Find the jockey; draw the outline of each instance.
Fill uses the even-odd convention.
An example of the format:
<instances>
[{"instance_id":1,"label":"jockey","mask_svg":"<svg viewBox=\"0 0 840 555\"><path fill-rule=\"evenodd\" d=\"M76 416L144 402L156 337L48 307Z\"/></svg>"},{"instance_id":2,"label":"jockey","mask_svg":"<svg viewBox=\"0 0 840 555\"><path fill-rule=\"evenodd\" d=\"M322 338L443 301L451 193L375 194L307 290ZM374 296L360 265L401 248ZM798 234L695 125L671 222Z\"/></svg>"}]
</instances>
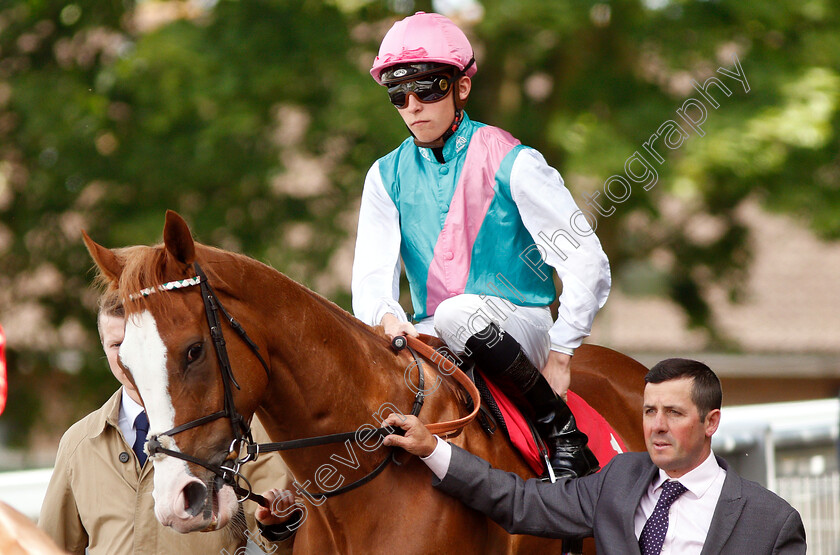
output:
<instances>
[{"instance_id":1,"label":"jockey","mask_svg":"<svg viewBox=\"0 0 840 555\"><path fill-rule=\"evenodd\" d=\"M610 287L609 263L592 228L564 185L561 177L535 149L529 148L501 129L472 121L464 110L477 67L470 41L452 21L438 14L420 12L394 24L384 38L370 73L376 82L386 87L391 101L411 134L399 147L373 164L364 183L352 276L353 309L357 317L371 325L382 325L387 336L427 333L439 336L451 349L477 364L503 387L512 385L514 397L524 397L532 407L537 428L550 447L550 470L557 476L582 476L598 470L598 465L563 398L570 382L570 361L575 349L589 333L595 314L605 303ZM414 311L412 324L399 303L400 259L405 265ZM563 284L557 321L553 321L549 307L556 295L551 269L556 270Z\"/></svg>"}]
</instances>

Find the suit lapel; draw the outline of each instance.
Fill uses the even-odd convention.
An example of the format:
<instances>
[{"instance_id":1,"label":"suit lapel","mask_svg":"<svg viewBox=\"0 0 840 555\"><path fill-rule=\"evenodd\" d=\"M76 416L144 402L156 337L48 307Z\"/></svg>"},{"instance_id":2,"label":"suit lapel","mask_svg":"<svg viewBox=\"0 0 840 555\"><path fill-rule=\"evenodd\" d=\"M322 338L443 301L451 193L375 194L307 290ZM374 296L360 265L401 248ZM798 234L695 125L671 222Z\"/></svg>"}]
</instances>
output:
<instances>
[{"instance_id":1,"label":"suit lapel","mask_svg":"<svg viewBox=\"0 0 840 555\"><path fill-rule=\"evenodd\" d=\"M630 493L624 501L621 513L625 515L623 525L625 538L629 538L628 543L634 544L636 549L633 553L640 553L637 541L635 535L635 514L643 495L645 495L647 488L660 470L649 460L649 468L639 476Z\"/></svg>"},{"instance_id":2,"label":"suit lapel","mask_svg":"<svg viewBox=\"0 0 840 555\"><path fill-rule=\"evenodd\" d=\"M728 471L726 476L702 551L701 555L719 554L732 532L743 510L746 500L742 497L741 486L741 479L734 471L730 470L722 459L717 458L719 465Z\"/></svg>"}]
</instances>

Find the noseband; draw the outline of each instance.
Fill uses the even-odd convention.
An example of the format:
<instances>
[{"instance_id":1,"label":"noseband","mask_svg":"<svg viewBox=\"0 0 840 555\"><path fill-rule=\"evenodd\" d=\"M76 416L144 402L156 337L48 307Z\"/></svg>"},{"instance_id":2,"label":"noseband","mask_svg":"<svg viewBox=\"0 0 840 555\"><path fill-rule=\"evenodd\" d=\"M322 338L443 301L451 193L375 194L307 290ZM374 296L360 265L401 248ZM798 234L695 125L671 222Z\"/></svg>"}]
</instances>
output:
<instances>
[{"instance_id":1,"label":"noseband","mask_svg":"<svg viewBox=\"0 0 840 555\"><path fill-rule=\"evenodd\" d=\"M249 498L265 507L269 507L269 503L263 496L253 493L250 482L240 473L241 465L257 459L260 453L279 451L343 442L356 436L355 431L280 442L258 444L253 441L249 422L237 411L233 399L233 387L241 389L233 374L228 355L219 316L220 311L231 327L248 346L258 359L270 378L269 366L261 355L258 347L241 326L226 310L214 292L197 261L193 266L197 276L144 289L137 294L130 295L131 299L148 296L158 291L163 292L199 285L212 340L218 359L224 391L224 409L172 428L164 433L149 436L147 450L152 457L158 454L166 455L198 465L212 472L226 484L232 487L241 502ZM160 440L214 421L225 417L230 420L234 438L229 448L228 455L237 454L217 465L190 455L164 447ZM476 386L457 368L453 374L457 381L467 388L473 401L473 410L470 415L453 421L427 425L431 432L443 435L455 435L475 417L481 405ZM423 364L412 346L433 361L435 356L430 347L412 338L406 338L409 342L393 342L395 349L407 348L414 358L418 369L418 388L410 415L418 416L424 401L424 377ZM396 460L392 449L387 457L369 474L346 486L327 492L316 493L304 492L311 496L332 497L356 488L368 482L382 472L389 463ZM368 438L405 433L400 428L381 427L370 431ZM239 480L244 481L248 488L241 486ZM246 454L241 457L237 456L244 450Z\"/></svg>"}]
</instances>

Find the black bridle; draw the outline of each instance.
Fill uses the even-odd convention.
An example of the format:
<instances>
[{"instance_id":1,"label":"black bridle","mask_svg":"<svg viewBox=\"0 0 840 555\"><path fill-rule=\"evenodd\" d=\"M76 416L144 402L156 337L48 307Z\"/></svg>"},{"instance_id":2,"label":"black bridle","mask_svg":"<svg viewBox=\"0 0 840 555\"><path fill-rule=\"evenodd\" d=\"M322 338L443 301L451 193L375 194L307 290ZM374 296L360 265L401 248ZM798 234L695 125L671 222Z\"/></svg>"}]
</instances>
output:
<instances>
[{"instance_id":1,"label":"black bridle","mask_svg":"<svg viewBox=\"0 0 840 555\"><path fill-rule=\"evenodd\" d=\"M167 455L202 467L212 472L235 491L239 502L250 499L268 508L270 504L263 496L253 493L250 482L240 473L241 465L256 460L261 453L310 447L341 442L355 438L357 432L347 432L281 442L258 444L253 441L249 422L237 411L233 398L233 387L241 389L233 374L219 316L220 312L227 322L257 357L270 379L271 375L268 365L260 353L258 347L242 327L226 310L213 290L198 262L194 263L195 277L168 283L143 290L132 298L170 290L199 285L212 340L217 355L224 391L224 409L175 427L165 432L150 436L147 445L148 454L153 457L158 454ZM225 459L220 465L162 446L161 440L190 429L207 424L221 418L230 419L234 439L230 445L228 455L236 453L234 457ZM311 496L330 497L344 493L365 484L381 473L390 462L395 461L393 450L371 473L348 485L328 492L314 493L304 492ZM408 346L417 363L419 375L418 388L411 414L417 416L423 404L424 377L422 363L413 350ZM380 427L370 433L369 437L402 434L402 430L388 427ZM241 486L239 480L244 481L248 488ZM246 454L238 458L243 449Z\"/></svg>"}]
</instances>

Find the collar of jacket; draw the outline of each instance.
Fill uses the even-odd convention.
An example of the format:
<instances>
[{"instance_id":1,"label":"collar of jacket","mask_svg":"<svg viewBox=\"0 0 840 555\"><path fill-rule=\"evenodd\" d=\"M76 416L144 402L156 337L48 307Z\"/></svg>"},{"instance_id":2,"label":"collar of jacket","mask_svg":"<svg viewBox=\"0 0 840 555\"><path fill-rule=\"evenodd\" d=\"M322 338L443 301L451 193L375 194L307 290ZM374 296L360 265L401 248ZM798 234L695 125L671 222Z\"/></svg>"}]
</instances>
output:
<instances>
[{"instance_id":1,"label":"collar of jacket","mask_svg":"<svg viewBox=\"0 0 840 555\"><path fill-rule=\"evenodd\" d=\"M121 386L107 401L90 424L90 437L95 438L102 434L109 425L119 431L119 416L122 392Z\"/></svg>"},{"instance_id":2,"label":"collar of jacket","mask_svg":"<svg viewBox=\"0 0 840 555\"><path fill-rule=\"evenodd\" d=\"M469 144L471 136L475 128L475 125L464 110L463 115L463 120L456 131L446 142L443 147L443 158L447 163L466 152L466 148ZM432 149L417 146L426 160L433 163L438 164Z\"/></svg>"}]
</instances>

